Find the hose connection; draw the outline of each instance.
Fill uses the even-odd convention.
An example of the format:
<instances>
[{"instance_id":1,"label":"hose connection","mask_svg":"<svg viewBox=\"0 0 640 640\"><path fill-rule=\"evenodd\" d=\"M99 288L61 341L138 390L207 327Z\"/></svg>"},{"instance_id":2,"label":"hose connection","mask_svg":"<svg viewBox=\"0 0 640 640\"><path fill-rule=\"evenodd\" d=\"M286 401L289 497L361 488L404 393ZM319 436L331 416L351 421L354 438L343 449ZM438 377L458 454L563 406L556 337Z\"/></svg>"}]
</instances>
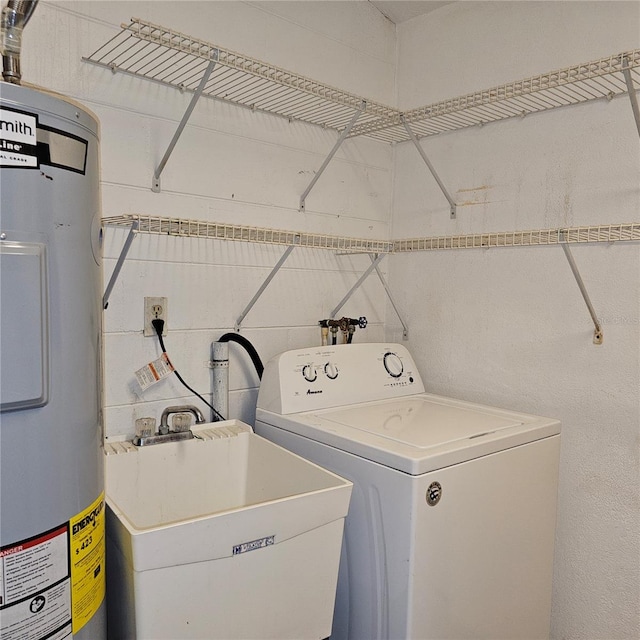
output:
<instances>
[{"instance_id":1,"label":"hose connection","mask_svg":"<svg viewBox=\"0 0 640 640\"><path fill-rule=\"evenodd\" d=\"M331 332L331 344L336 346L338 330L342 332L343 344L350 344L357 327L363 329L367 327L368 322L366 317L362 316L357 319L344 317L338 320L330 319L325 319L318 321L321 328L322 347L328 345L328 333Z\"/></svg>"}]
</instances>

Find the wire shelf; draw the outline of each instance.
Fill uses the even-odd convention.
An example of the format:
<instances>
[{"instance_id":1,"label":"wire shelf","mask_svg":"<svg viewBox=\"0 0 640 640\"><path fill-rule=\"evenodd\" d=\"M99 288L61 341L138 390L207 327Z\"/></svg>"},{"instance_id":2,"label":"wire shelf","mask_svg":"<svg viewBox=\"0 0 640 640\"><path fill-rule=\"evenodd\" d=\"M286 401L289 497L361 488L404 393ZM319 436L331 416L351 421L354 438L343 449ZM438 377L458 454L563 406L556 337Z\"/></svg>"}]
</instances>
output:
<instances>
[{"instance_id":1,"label":"wire shelf","mask_svg":"<svg viewBox=\"0 0 640 640\"><path fill-rule=\"evenodd\" d=\"M612 99L629 91L623 72L628 69L635 92L640 89L640 49L613 55L606 58L529 78L417 108L394 116L393 121L358 123L352 131L351 136L367 135L389 142L399 142L410 140L401 120L401 115L418 138L515 117L522 117L528 114L599 99Z\"/></svg>"},{"instance_id":2,"label":"wire shelf","mask_svg":"<svg viewBox=\"0 0 640 640\"><path fill-rule=\"evenodd\" d=\"M103 219L104 225L129 228L136 220L138 224L137 232L185 237L195 237L256 243L295 246L344 252L385 254L438 250L490 248L527 246L630 241L640 241L640 223L631 223L535 230L389 240L366 239L293 231L166 217L127 214Z\"/></svg>"},{"instance_id":3,"label":"wire shelf","mask_svg":"<svg viewBox=\"0 0 640 640\"><path fill-rule=\"evenodd\" d=\"M629 241L640 241L640 223L626 223L620 224L574 227L555 229L532 230L516 232L503 232L450 236L415 238L395 240L392 247L392 253L438 250L467 249L548 245Z\"/></svg>"},{"instance_id":4,"label":"wire shelf","mask_svg":"<svg viewBox=\"0 0 640 640\"><path fill-rule=\"evenodd\" d=\"M363 109L359 120L365 124L393 118L395 110L391 108L280 68L173 30L132 17L131 23L121 25L121 31L83 61L125 73L194 93L209 62L213 60L218 61L201 95L248 108L337 130L345 128L357 110Z\"/></svg>"},{"instance_id":5,"label":"wire shelf","mask_svg":"<svg viewBox=\"0 0 640 640\"><path fill-rule=\"evenodd\" d=\"M340 131L347 126L356 111L363 111L348 137L367 136L389 143L408 141L409 137L401 119L408 123L418 138L597 99L611 99L628 91L624 73L628 68L634 90L640 89L640 49L623 53L417 108L405 112L319 82L162 26L134 18L129 24L120 25L122 30L83 61L119 72L129 74L189 92L195 92L210 60L218 61L201 95L251 109Z\"/></svg>"},{"instance_id":6,"label":"wire shelf","mask_svg":"<svg viewBox=\"0 0 640 640\"><path fill-rule=\"evenodd\" d=\"M318 234L299 231L291 231L214 222L164 217L126 214L121 216L103 218L103 223L108 226L130 227L134 222L138 223L137 232L185 237L195 237L255 243L305 247L309 248L362 253L390 253L392 245L391 241Z\"/></svg>"}]
</instances>

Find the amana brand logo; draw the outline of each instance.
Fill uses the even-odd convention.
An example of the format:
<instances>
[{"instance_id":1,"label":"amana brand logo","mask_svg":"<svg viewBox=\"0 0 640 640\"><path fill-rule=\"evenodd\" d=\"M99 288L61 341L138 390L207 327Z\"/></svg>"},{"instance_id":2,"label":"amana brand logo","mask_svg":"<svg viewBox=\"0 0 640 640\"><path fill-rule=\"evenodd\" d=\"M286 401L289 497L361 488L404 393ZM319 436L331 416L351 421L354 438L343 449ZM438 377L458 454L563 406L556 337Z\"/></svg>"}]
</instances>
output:
<instances>
[{"instance_id":1,"label":"amana brand logo","mask_svg":"<svg viewBox=\"0 0 640 640\"><path fill-rule=\"evenodd\" d=\"M307 395L308 395L320 394L324 392L321 390L314 390L308 389L307 391Z\"/></svg>"}]
</instances>

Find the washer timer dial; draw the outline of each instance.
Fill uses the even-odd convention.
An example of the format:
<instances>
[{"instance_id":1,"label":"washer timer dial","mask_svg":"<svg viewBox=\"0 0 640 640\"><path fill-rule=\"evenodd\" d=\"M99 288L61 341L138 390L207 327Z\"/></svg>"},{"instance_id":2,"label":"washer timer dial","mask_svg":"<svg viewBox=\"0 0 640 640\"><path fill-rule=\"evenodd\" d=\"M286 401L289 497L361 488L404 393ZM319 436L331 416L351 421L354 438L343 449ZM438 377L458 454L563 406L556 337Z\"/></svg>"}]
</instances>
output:
<instances>
[{"instance_id":1,"label":"washer timer dial","mask_svg":"<svg viewBox=\"0 0 640 640\"><path fill-rule=\"evenodd\" d=\"M335 364L328 361L324 366L324 372L327 377L332 380L336 379L338 376L338 370Z\"/></svg>"},{"instance_id":2,"label":"washer timer dial","mask_svg":"<svg viewBox=\"0 0 640 640\"><path fill-rule=\"evenodd\" d=\"M403 372L403 364L400 358L395 353L391 352L386 352L383 358L384 366L386 370L392 377L397 378L401 376Z\"/></svg>"},{"instance_id":3,"label":"washer timer dial","mask_svg":"<svg viewBox=\"0 0 640 640\"><path fill-rule=\"evenodd\" d=\"M310 364L306 364L302 369L302 373L305 379L309 382L314 382L317 378L317 373L314 366Z\"/></svg>"}]
</instances>

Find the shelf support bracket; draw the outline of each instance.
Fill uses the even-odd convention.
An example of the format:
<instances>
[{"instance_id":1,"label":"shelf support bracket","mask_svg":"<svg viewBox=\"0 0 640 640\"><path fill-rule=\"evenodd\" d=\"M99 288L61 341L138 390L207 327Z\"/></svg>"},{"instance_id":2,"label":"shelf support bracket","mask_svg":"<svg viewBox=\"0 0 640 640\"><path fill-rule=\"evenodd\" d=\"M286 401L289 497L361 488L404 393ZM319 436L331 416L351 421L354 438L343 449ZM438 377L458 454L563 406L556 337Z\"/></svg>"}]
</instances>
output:
<instances>
[{"instance_id":1,"label":"shelf support bracket","mask_svg":"<svg viewBox=\"0 0 640 640\"><path fill-rule=\"evenodd\" d=\"M335 318L335 317L339 311L377 266L386 254L369 254L372 260L372 264L368 267L349 291L332 311L329 315L329 318Z\"/></svg>"},{"instance_id":2,"label":"shelf support bracket","mask_svg":"<svg viewBox=\"0 0 640 640\"><path fill-rule=\"evenodd\" d=\"M360 116L366 108L366 101L363 100L360 106L345 129L341 133L339 138L323 163L316 173L308 186L300 197L299 209L300 213L305 211L306 199L312 189L326 168L333 157L349 134L351 130Z\"/></svg>"},{"instance_id":3,"label":"shelf support bracket","mask_svg":"<svg viewBox=\"0 0 640 640\"><path fill-rule=\"evenodd\" d=\"M629 57L625 56L623 58L623 72L635 120L639 136L640 134L640 109L638 103L636 92L630 70L631 68Z\"/></svg>"},{"instance_id":4,"label":"shelf support bracket","mask_svg":"<svg viewBox=\"0 0 640 640\"><path fill-rule=\"evenodd\" d=\"M242 312L238 317L235 324L234 329L236 332L240 332L243 320L252 308L280 269L291 253L296 245L289 245L272 270L258 290L251 300L246 306Z\"/></svg>"},{"instance_id":5,"label":"shelf support bracket","mask_svg":"<svg viewBox=\"0 0 640 640\"><path fill-rule=\"evenodd\" d=\"M117 280L132 243L137 234L139 226L139 221L137 219L133 221L126 239L107 286L102 301L102 307L106 310L108 306L110 296Z\"/></svg>"},{"instance_id":6,"label":"shelf support bracket","mask_svg":"<svg viewBox=\"0 0 640 640\"><path fill-rule=\"evenodd\" d=\"M153 175L152 186L152 191L158 193L161 191L161 186L160 177L170 156L184 129L198 101L201 96L218 59L218 50L214 50L212 57L188 106L161 161L155 170Z\"/></svg>"},{"instance_id":7,"label":"shelf support bracket","mask_svg":"<svg viewBox=\"0 0 640 640\"><path fill-rule=\"evenodd\" d=\"M603 343L603 333L601 325L598 319L582 278L576 264L572 254L566 241L561 241L561 245L568 261L573 274L587 307L595 327L594 332L593 343L599 345Z\"/></svg>"},{"instance_id":8,"label":"shelf support bracket","mask_svg":"<svg viewBox=\"0 0 640 640\"><path fill-rule=\"evenodd\" d=\"M409 337L408 328L402 317L394 300L389 287L384 277L377 264L375 264L375 270L382 285L393 308L403 328L403 340L408 340ZM371 254L368 255L373 263L375 260L374 256Z\"/></svg>"},{"instance_id":9,"label":"shelf support bracket","mask_svg":"<svg viewBox=\"0 0 640 640\"><path fill-rule=\"evenodd\" d=\"M449 203L450 207L450 219L456 219L457 211L457 205L443 183L419 142L416 136L403 116L401 116L401 122L417 150L433 177L436 181L440 189Z\"/></svg>"}]
</instances>

